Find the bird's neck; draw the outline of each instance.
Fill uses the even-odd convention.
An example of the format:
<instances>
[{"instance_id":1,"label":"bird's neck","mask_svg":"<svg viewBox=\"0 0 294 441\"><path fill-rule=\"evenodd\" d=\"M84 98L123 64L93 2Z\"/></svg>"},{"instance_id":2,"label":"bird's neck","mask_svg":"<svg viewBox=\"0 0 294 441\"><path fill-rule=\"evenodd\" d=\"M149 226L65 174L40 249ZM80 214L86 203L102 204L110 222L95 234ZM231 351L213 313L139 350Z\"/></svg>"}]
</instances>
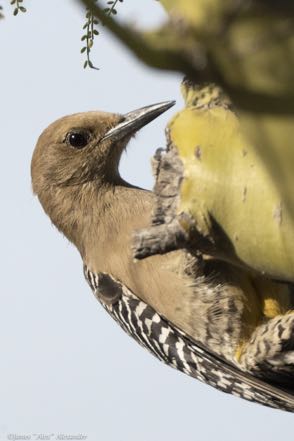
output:
<instances>
[{"instance_id":1,"label":"bird's neck","mask_svg":"<svg viewBox=\"0 0 294 441\"><path fill-rule=\"evenodd\" d=\"M55 225L78 249L83 259L87 263L95 262L95 270L99 270L100 263L106 261L110 254L119 253L121 248L129 245L133 231L148 225L152 209L153 193L134 187L122 180L114 184L101 185L95 182L90 182L80 186L67 187L56 190L49 207L46 206L46 200L41 203ZM56 203L52 204L53 198Z\"/></svg>"},{"instance_id":2,"label":"bird's neck","mask_svg":"<svg viewBox=\"0 0 294 441\"><path fill-rule=\"evenodd\" d=\"M80 250L85 263L89 265L94 271L98 272L102 271L106 272L113 273L113 267L117 267L128 265L130 260L133 261L131 248L133 235L135 231L148 226L151 219L153 200L154 195L150 192L124 184L122 185L117 185L112 188L102 192L97 193L96 199L90 206L86 206L84 213L89 213L88 219L83 226L83 242Z\"/></svg>"}]
</instances>

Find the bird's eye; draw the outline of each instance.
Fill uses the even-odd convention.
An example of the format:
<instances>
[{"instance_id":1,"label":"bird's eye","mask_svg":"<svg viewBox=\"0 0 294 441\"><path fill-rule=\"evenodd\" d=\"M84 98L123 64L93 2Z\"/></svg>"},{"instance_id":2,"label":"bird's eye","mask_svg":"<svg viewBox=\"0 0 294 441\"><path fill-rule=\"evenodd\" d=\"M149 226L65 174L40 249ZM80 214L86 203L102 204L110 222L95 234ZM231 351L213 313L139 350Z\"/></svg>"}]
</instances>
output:
<instances>
[{"instance_id":1,"label":"bird's eye","mask_svg":"<svg viewBox=\"0 0 294 441\"><path fill-rule=\"evenodd\" d=\"M66 142L71 146L77 149L81 149L85 147L88 144L89 140L89 135L87 132L83 131L72 131L68 133L66 137Z\"/></svg>"}]
</instances>

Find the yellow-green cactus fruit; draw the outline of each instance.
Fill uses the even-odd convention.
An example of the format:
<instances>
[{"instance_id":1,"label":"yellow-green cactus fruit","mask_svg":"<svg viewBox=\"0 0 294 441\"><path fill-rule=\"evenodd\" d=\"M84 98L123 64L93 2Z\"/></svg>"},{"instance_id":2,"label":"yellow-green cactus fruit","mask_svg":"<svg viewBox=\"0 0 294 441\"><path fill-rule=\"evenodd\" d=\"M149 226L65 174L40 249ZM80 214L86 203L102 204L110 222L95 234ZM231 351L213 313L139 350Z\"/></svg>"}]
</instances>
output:
<instances>
[{"instance_id":1,"label":"yellow-green cactus fruit","mask_svg":"<svg viewBox=\"0 0 294 441\"><path fill-rule=\"evenodd\" d=\"M289 211L269 170L255 147L248 142L243 135L238 117L232 110L229 100L225 97L219 88L213 85L199 87L184 83L183 92L187 106L175 116L169 124L169 133L170 141L176 148L184 166L184 175L182 183L178 211L189 213L195 221L197 230L204 236L211 236L219 255L228 260L238 262L276 279L294 281L294 226Z\"/></svg>"}]
</instances>

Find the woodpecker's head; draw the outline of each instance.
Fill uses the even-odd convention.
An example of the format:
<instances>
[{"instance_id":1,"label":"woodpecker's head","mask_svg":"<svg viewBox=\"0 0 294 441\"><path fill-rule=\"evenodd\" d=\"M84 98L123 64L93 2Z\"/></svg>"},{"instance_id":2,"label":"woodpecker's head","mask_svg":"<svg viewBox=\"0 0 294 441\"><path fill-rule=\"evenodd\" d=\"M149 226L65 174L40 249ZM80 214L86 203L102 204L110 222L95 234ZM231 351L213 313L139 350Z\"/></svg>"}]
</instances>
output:
<instances>
[{"instance_id":1,"label":"woodpecker's head","mask_svg":"<svg viewBox=\"0 0 294 441\"><path fill-rule=\"evenodd\" d=\"M118 168L121 155L132 136L142 127L154 119L172 106L175 102L165 102L146 107L123 115L101 112L89 112L76 114L59 119L49 126L40 136L32 158L31 168L33 191L37 196L43 208L57 228L65 234L70 241L74 242L81 252L83 245L82 235L88 230L92 220L104 210L104 206L111 204L111 197L115 186L129 186L119 175Z\"/></svg>"},{"instance_id":2,"label":"woodpecker's head","mask_svg":"<svg viewBox=\"0 0 294 441\"><path fill-rule=\"evenodd\" d=\"M107 183L114 184L120 180L118 169L119 161L123 151L132 136L141 128L172 106L175 102L164 102L139 109L124 115L101 112L90 112L80 113L64 117L51 124L40 136L33 155L31 167L33 190L38 196L47 189L65 187L82 184L95 180L100 184Z\"/></svg>"}]
</instances>

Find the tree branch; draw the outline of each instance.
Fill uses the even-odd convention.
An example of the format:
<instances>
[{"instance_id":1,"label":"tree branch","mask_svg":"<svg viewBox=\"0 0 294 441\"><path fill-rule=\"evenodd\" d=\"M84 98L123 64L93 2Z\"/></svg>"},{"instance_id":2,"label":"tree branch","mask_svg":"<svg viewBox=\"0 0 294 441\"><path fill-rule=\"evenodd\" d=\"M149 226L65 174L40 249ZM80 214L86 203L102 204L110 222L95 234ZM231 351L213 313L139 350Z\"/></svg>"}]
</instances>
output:
<instances>
[{"instance_id":1,"label":"tree branch","mask_svg":"<svg viewBox=\"0 0 294 441\"><path fill-rule=\"evenodd\" d=\"M141 33L121 24L116 20L111 17L106 15L101 7L100 7L91 0L79 0L79 2L86 6L112 33L121 42L138 58L147 65L154 68L163 69L173 71L181 72L189 76L195 77L198 67L200 75L200 67L203 72L203 62L199 60L194 56L189 58L182 52L178 51L177 48L171 47L163 47L160 43L160 39L156 37L156 33Z\"/></svg>"}]
</instances>

